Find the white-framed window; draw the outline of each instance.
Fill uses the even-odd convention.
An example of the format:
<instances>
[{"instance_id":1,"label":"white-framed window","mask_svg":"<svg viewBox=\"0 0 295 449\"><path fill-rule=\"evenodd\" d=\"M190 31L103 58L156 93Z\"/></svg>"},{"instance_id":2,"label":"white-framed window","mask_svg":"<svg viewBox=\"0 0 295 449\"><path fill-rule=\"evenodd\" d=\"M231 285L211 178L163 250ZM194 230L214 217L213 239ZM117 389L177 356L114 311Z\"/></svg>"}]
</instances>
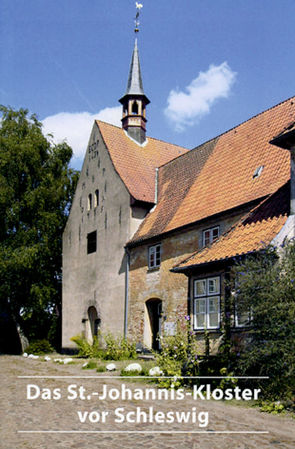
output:
<instances>
[{"instance_id":1,"label":"white-framed window","mask_svg":"<svg viewBox=\"0 0 295 449\"><path fill-rule=\"evenodd\" d=\"M251 315L251 310L246 311L239 309L239 307L238 300L235 304L235 326L238 327L249 327L251 323L252 313Z\"/></svg>"},{"instance_id":2,"label":"white-framed window","mask_svg":"<svg viewBox=\"0 0 295 449\"><path fill-rule=\"evenodd\" d=\"M216 329L220 327L220 276L194 280L194 329L198 330L209 329Z\"/></svg>"},{"instance_id":3,"label":"white-framed window","mask_svg":"<svg viewBox=\"0 0 295 449\"><path fill-rule=\"evenodd\" d=\"M148 250L148 268L150 269L157 268L160 266L161 262L161 244L157 244L157 245L150 246Z\"/></svg>"},{"instance_id":4,"label":"white-framed window","mask_svg":"<svg viewBox=\"0 0 295 449\"><path fill-rule=\"evenodd\" d=\"M219 237L219 226L217 226L212 228L204 230L203 233L203 246L206 246L210 244Z\"/></svg>"}]
</instances>

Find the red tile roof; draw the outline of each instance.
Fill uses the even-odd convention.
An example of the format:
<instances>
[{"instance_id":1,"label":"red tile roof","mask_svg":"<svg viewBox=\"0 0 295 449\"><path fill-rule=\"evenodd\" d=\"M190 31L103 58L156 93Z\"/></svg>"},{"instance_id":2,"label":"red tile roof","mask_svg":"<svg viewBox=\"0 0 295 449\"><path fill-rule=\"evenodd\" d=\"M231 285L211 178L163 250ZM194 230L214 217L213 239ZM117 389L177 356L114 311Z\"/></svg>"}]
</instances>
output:
<instances>
[{"instance_id":1,"label":"red tile roof","mask_svg":"<svg viewBox=\"0 0 295 449\"><path fill-rule=\"evenodd\" d=\"M264 197L274 192L288 181L290 174L290 154L270 144L269 141L289 123L295 119L295 96L237 126L213 140L191 151L160 168L159 175L159 201L156 207L148 215L133 238L131 243L135 243L176 229L225 211ZM260 176L253 178L256 169L264 166ZM195 165L200 164L200 171Z\"/></svg>"},{"instance_id":2,"label":"red tile roof","mask_svg":"<svg viewBox=\"0 0 295 449\"><path fill-rule=\"evenodd\" d=\"M279 232L287 220L289 209L289 183L286 183L283 187L263 201L245 217L211 245L193 253L190 257L175 267L175 271L185 271L189 268L195 267L199 265L229 259L236 256L248 254L252 252L258 251L270 244L273 239Z\"/></svg>"},{"instance_id":3,"label":"red tile roof","mask_svg":"<svg viewBox=\"0 0 295 449\"><path fill-rule=\"evenodd\" d=\"M137 200L153 203L155 196L155 168L160 166L188 151L185 148L148 137L147 144L142 146L131 140L121 128L97 120L96 122L101 132L102 137L108 150L115 169L119 175L132 197Z\"/></svg>"}]
</instances>

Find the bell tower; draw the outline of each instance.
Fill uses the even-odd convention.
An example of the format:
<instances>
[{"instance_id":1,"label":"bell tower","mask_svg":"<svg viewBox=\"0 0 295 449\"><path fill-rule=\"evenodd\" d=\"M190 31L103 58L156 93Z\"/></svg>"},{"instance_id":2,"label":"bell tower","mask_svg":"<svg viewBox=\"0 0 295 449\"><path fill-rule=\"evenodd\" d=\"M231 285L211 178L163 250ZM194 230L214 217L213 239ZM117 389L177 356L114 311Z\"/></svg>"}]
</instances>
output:
<instances>
[{"instance_id":1,"label":"bell tower","mask_svg":"<svg viewBox=\"0 0 295 449\"><path fill-rule=\"evenodd\" d=\"M146 140L146 106L151 102L144 93L140 66L137 42L137 38L136 38L130 66L126 92L124 96L118 101L123 105L122 120L122 126L129 136L141 144ZM135 33L138 33L139 29L139 23L138 19L139 15L139 11L142 6L143 5L136 3L137 11L135 22Z\"/></svg>"}]
</instances>

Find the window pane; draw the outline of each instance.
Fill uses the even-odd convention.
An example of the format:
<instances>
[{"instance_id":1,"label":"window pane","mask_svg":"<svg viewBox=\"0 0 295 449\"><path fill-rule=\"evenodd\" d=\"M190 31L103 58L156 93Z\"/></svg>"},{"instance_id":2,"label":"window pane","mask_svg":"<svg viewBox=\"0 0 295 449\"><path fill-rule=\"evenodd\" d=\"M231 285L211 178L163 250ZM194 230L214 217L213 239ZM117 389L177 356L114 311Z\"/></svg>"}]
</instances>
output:
<instances>
[{"instance_id":1,"label":"window pane","mask_svg":"<svg viewBox=\"0 0 295 449\"><path fill-rule=\"evenodd\" d=\"M149 250L149 266L150 268L154 267L154 260L155 259L154 255L155 257L154 252L154 247L150 247Z\"/></svg>"},{"instance_id":2,"label":"window pane","mask_svg":"<svg viewBox=\"0 0 295 449\"><path fill-rule=\"evenodd\" d=\"M212 231L212 236L213 240L219 237L219 228L214 228Z\"/></svg>"},{"instance_id":3,"label":"window pane","mask_svg":"<svg viewBox=\"0 0 295 449\"><path fill-rule=\"evenodd\" d=\"M208 245L210 242L210 230L206 231L204 233L204 245Z\"/></svg>"},{"instance_id":4,"label":"window pane","mask_svg":"<svg viewBox=\"0 0 295 449\"><path fill-rule=\"evenodd\" d=\"M198 314L200 315L196 315L196 327L199 328L205 328L205 314Z\"/></svg>"},{"instance_id":5,"label":"window pane","mask_svg":"<svg viewBox=\"0 0 295 449\"><path fill-rule=\"evenodd\" d=\"M213 313L218 312L218 297L211 297L213 298L209 298L208 303L209 301L208 311L209 313Z\"/></svg>"},{"instance_id":6,"label":"window pane","mask_svg":"<svg viewBox=\"0 0 295 449\"><path fill-rule=\"evenodd\" d=\"M157 247L156 245L156 266L159 266L161 261L161 248L159 244Z\"/></svg>"},{"instance_id":7,"label":"window pane","mask_svg":"<svg viewBox=\"0 0 295 449\"><path fill-rule=\"evenodd\" d=\"M248 326L250 325L251 315L251 311L249 310L243 310L242 307L238 308L237 304L236 307L235 313L236 319L236 326Z\"/></svg>"},{"instance_id":8,"label":"window pane","mask_svg":"<svg viewBox=\"0 0 295 449\"><path fill-rule=\"evenodd\" d=\"M195 281L195 296L205 296L206 292L206 280L199 280Z\"/></svg>"},{"instance_id":9,"label":"window pane","mask_svg":"<svg viewBox=\"0 0 295 449\"><path fill-rule=\"evenodd\" d=\"M206 311L206 300L204 299L199 299L201 300L196 300L196 314L203 313L207 312Z\"/></svg>"},{"instance_id":10,"label":"window pane","mask_svg":"<svg viewBox=\"0 0 295 449\"><path fill-rule=\"evenodd\" d=\"M208 293L210 294L214 294L219 293L220 289L220 281L219 277L215 277L217 278L212 278L208 279Z\"/></svg>"},{"instance_id":11,"label":"window pane","mask_svg":"<svg viewBox=\"0 0 295 449\"><path fill-rule=\"evenodd\" d=\"M209 315L209 323L208 323L210 328L217 327L219 326L218 317L218 313L212 313L210 314Z\"/></svg>"}]
</instances>

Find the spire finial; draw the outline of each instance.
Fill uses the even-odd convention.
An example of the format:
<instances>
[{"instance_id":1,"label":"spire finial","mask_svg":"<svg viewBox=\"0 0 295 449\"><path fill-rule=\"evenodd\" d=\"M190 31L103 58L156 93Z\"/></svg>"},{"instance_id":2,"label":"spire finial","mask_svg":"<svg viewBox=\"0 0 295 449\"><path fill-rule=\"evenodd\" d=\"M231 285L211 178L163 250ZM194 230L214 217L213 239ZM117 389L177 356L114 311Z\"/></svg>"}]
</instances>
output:
<instances>
[{"instance_id":1,"label":"spire finial","mask_svg":"<svg viewBox=\"0 0 295 449\"><path fill-rule=\"evenodd\" d=\"M135 3L136 7L136 11L135 22L135 27L134 32L137 33L139 32L139 26L140 24L139 19L140 11L143 6L144 5L138 2Z\"/></svg>"}]
</instances>

